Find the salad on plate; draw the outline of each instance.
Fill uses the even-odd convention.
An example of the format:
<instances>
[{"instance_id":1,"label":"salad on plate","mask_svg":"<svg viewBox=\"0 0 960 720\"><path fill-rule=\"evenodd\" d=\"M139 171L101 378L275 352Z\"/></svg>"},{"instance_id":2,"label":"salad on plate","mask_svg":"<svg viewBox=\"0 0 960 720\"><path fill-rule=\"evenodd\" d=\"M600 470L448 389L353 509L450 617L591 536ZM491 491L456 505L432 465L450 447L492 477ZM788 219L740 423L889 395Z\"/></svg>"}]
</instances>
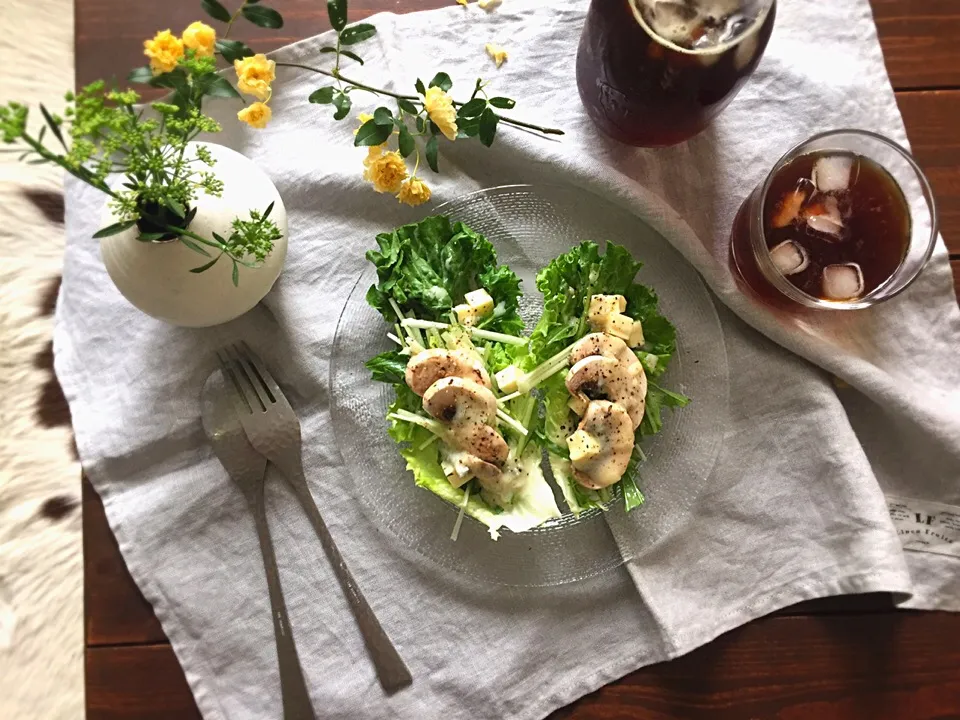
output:
<instances>
[{"instance_id":1,"label":"salad on plate","mask_svg":"<svg viewBox=\"0 0 960 720\"><path fill-rule=\"evenodd\" d=\"M562 515L552 488L544 473L543 455L571 513L610 506L619 483L627 512L643 503L636 470L644 458L639 441L662 430L662 407L682 408L689 399L657 384L677 347L674 327L659 313L656 293L634 280L641 265L622 247L609 242L604 253L596 243L583 242L538 272L536 284L544 299L542 315L528 336L519 313L520 280L510 268L499 264L493 244L463 224L439 215L377 236L378 249L366 254L377 270L377 281L368 291L367 300L393 328L387 334L395 347L367 361L374 380L392 385L396 397L388 409L389 432L417 483L460 509L451 538L456 539L464 514L485 524L495 540L503 527L520 534Z\"/></svg>"}]
</instances>

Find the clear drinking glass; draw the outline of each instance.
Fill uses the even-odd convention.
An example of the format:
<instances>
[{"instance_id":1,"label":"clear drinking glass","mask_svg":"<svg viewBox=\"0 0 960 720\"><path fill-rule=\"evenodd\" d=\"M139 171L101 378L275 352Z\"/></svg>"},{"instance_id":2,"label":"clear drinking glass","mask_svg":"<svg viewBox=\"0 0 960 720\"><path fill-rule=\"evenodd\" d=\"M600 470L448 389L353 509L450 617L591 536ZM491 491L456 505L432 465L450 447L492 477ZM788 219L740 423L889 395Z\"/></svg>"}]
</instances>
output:
<instances>
[{"instance_id":1,"label":"clear drinking glass","mask_svg":"<svg viewBox=\"0 0 960 720\"><path fill-rule=\"evenodd\" d=\"M766 178L743 203L734 221L730 249L731 270L742 286L769 303L781 307L848 310L866 308L897 295L915 280L933 253L938 231L938 214L930 184L910 153L893 141L870 131L845 129L818 134L788 151L775 165ZM792 177L798 169L825 167L842 181L849 161L848 190L821 192L820 186L838 182L821 169L819 180ZM854 280L859 271L861 294L844 299L831 290L831 278ZM816 205L821 212L825 205L839 206L843 209L836 214L836 225L830 225L829 208L824 221L811 221L808 209ZM776 218L790 216L792 209L786 196L798 192L797 217L788 225L775 229ZM883 198L888 196L897 201L886 207ZM819 166L816 161L828 158L828 166ZM803 269L793 270L793 256ZM793 241L801 248L780 246ZM817 257L825 253L842 259ZM770 252L779 248L787 255ZM892 205L902 205L902 211Z\"/></svg>"},{"instance_id":2,"label":"clear drinking glass","mask_svg":"<svg viewBox=\"0 0 960 720\"><path fill-rule=\"evenodd\" d=\"M626 144L656 148L682 142L701 132L734 97L757 66L772 33L776 11L775 0L591 0L581 38L577 59L577 80L581 99L591 119L604 133Z\"/></svg>"}]
</instances>

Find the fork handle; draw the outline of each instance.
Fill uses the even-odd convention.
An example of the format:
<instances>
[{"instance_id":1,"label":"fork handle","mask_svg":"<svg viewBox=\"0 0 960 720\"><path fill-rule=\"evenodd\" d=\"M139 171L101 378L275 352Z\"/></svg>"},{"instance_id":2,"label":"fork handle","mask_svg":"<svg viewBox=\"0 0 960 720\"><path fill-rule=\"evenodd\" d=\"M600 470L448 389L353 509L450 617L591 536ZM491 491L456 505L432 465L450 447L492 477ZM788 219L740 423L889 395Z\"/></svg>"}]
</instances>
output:
<instances>
[{"instance_id":1,"label":"fork handle","mask_svg":"<svg viewBox=\"0 0 960 720\"><path fill-rule=\"evenodd\" d=\"M406 665L379 622L350 572L331 535L311 494L302 470L297 473L297 468L288 468L287 477L294 491L305 510L320 540L323 549L353 612L368 651L373 661L380 684L388 695L412 684L412 677Z\"/></svg>"},{"instance_id":2,"label":"fork handle","mask_svg":"<svg viewBox=\"0 0 960 720\"><path fill-rule=\"evenodd\" d=\"M254 491L251 504L264 564L269 593L279 668L283 714L284 720L316 720L291 630L280 580L275 553L267 521L265 501L265 482L259 482Z\"/></svg>"}]
</instances>

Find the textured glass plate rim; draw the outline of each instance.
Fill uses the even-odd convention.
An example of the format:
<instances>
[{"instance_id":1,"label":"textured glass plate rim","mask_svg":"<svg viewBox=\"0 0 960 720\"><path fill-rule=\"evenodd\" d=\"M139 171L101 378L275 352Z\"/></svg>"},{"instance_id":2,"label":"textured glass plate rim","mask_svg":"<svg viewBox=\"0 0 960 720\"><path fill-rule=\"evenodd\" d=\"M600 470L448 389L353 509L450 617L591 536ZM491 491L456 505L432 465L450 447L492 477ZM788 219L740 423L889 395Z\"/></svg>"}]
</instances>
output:
<instances>
[{"instance_id":1,"label":"textured glass plate rim","mask_svg":"<svg viewBox=\"0 0 960 720\"><path fill-rule=\"evenodd\" d=\"M624 556L616 540L617 530L613 523L607 523L615 543L616 557L612 556L605 562L600 559L587 570L578 572L575 576L559 580L553 579L541 582L516 582L479 576L455 561L451 556L435 557L418 547L398 529L399 522L388 518L366 501L361 501L362 512L379 526L384 528L406 547L415 551L418 558L432 565L453 570L470 579L482 579L485 583L510 587L545 587L583 581L611 571L632 558ZM343 324L344 318L364 278L375 281L376 271L371 264L362 271L352 285L338 315L328 375L332 394L331 405L334 433L339 447L344 425L336 420L343 410L337 402L337 350L343 340ZM567 510L563 516L518 535L503 530L514 537L527 537L543 535L591 521L596 522L616 514L626 516L619 504L622 500L622 491L617 485L614 497L604 510L594 509L573 517ZM527 191L534 195L540 190L569 191L569 186L548 183L503 185L470 192L447 201L437 207L431 214L444 214L474 199L492 197L508 191ZM723 332L713 297L703 280L697 274L696 281L711 312L721 339ZM718 433L719 439L704 469L705 478L709 476L719 457L723 446L722 433ZM722 360L721 367L725 411L729 377L725 344L721 344ZM421 488L415 488L426 495L453 518L457 515L457 508ZM606 198L602 199L650 227L644 218ZM463 522L483 525L474 519L466 516ZM647 539L653 543L670 530ZM665 243L670 244L659 232L654 231ZM403 470L404 477L409 480L409 471ZM681 262L688 262L678 254Z\"/></svg>"}]
</instances>

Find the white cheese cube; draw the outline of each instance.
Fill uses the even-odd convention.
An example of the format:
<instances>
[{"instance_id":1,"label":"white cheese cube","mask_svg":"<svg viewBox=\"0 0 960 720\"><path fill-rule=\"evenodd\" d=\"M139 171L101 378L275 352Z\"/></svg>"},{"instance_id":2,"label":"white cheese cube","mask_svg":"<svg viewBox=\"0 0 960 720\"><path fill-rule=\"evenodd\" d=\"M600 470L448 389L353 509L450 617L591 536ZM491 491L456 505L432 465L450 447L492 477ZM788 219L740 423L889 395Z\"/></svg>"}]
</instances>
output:
<instances>
[{"instance_id":1,"label":"white cheese cube","mask_svg":"<svg viewBox=\"0 0 960 720\"><path fill-rule=\"evenodd\" d=\"M618 313L609 316L603 329L604 331L625 341L629 341L634 328L634 321L626 315Z\"/></svg>"},{"instance_id":2,"label":"white cheese cube","mask_svg":"<svg viewBox=\"0 0 960 720\"><path fill-rule=\"evenodd\" d=\"M624 296L620 295L602 295L598 294L591 296L590 304L588 310L588 320L591 326L594 331L603 331L607 318L611 315L623 312L626 308L626 300Z\"/></svg>"},{"instance_id":3,"label":"white cheese cube","mask_svg":"<svg viewBox=\"0 0 960 720\"><path fill-rule=\"evenodd\" d=\"M520 372L516 366L511 365L494 375L498 387L501 392L507 394L517 391L517 383L519 378Z\"/></svg>"},{"instance_id":4,"label":"white cheese cube","mask_svg":"<svg viewBox=\"0 0 960 720\"><path fill-rule=\"evenodd\" d=\"M484 317L493 313L494 309L494 303L493 299L485 289L482 288L465 294L466 303L473 308L478 317Z\"/></svg>"},{"instance_id":5,"label":"white cheese cube","mask_svg":"<svg viewBox=\"0 0 960 720\"><path fill-rule=\"evenodd\" d=\"M641 321L637 320L634 320L630 335L627 341L629 346L633 348L639 347L643 345L645 341Z\"/></svg>"},{"instance_id":6,"label":"white cheese cube","mask_svg":"<svg viewBox=\"0 0 960 720\"><path fill-rule=\"evenodd\" d=\"M474 307L467 304L462 304L454 307L453 309L456 315L459 324L466 326L473 326L480 318Z\"/></svg>"},{"instance_id":7,"label":"white cheese cube","mask_svg":"<svg viewBox=\"0 0 960 720\"><path fill-rule=\"evenodd\" d=\"M573 396L568 402L568 407L577 415L582 417L586 412L589 402L581 397L579 396Z\"/></svg>"},{"instance_id":8,"label":"white cheese cube","mask_svg":"<svg viewBox=\"0 0 960 720\"><path fill-rule=\"evenodd\" d=\"M599 443L593 436L586 432L578 429L567 440L570 458L574 464L591 460L597 457L601 451L601 447Z\"/></svg>"}]
</instances>

